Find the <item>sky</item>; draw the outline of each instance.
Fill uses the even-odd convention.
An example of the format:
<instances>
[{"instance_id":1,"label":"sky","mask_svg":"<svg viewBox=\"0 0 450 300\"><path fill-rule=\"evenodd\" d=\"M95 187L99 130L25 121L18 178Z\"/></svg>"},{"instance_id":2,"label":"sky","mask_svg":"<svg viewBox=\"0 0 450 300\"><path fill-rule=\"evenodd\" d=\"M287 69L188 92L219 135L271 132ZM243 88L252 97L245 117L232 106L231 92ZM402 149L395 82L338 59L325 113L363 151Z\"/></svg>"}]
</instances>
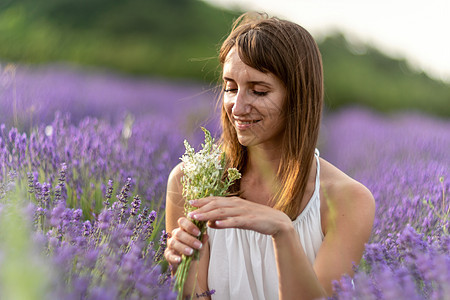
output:
<instances>
[{"instance_id":1,"label":"sky","mask_svg":"<svg viewBox=\"0 0 450 300\"><path fill-rule=\"evenodd\" d=\"M413 68L424 71L432 77L450 83L450 0L378 0L374 1L358 0L205 0L210 3L228 8L239 8L243 10L262 11L267 12L270 16L275 16L295 22L303 26L317 39L325 36L330 33L338 31L344 32L350 41L358 43L367 43L375 46L388 55L395 58L405 58Z\"/></svg>"}]
</instances>

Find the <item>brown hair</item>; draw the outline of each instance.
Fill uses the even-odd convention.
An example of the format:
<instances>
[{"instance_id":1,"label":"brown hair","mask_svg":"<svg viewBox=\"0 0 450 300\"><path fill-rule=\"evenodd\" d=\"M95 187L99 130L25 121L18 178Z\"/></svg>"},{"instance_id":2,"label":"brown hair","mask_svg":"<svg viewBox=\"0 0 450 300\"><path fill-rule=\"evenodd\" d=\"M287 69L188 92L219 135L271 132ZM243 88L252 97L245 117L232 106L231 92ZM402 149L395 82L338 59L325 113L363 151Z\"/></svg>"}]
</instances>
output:
<instances>
[{"instance_id":1,"label":"brown hair","mask_svg":"<svg viewBox=\"0 0 450 300\"><path fill-rule=\"evenodd\" d=\"M286 123L282 147L282 155L277 174L279 185L272 199L273 207L286 213L292 220L296 218L300 210L301 200L304 195L318 137L323 100L323 76L321 56L317 44L309 33L302 27L292 22L275 18L268 18L267 14L247 13L242 15L234 22L232 31L223 43L220 50L219 59L223 67L226 57L230 50L235 46L241 60L247 65L264 73L272 73L282 81L286 88L286 99L283 111ZM236 132L227 115L223 105L221 117L223 130L221 141L230 167L235 167L241 170L245 170L247 159L247 149L238 142ZM230 192L238 192L240 187L239 181Z\"/></svg>"}]
</instances>

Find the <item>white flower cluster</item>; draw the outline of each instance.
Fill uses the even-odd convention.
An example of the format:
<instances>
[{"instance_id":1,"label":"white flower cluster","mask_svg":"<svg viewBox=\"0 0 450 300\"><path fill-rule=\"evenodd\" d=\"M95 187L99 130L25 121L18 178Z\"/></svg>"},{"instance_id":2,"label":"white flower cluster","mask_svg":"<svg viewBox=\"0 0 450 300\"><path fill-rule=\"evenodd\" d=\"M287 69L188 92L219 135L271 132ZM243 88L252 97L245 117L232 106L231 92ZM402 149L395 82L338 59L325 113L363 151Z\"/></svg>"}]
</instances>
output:
<instances>
[{"instance_id":1,"label":"white flower cluster","mask_svg":"<svg viewBox=\"0 0 450 300\"><path fill-rule=\"evenodd\" d=\"M241 178L241 175L237 169L231 168L227 169L228 174L226 179L222 180L225 164L225 158L224 154L219 147L214 141L209 131L202 127L205 134L205 141L202 145L202 149L197 152L191 147L187 141L183 141L186 149L184 154L181 158L183 165L182 169L184 173L182 179L183 191L183 195L186 201L212 196L226 196L228 188L232 185L235 180ZM185 206L187 213L193 209L187 202Z\"/></svg>"}]
</instances>

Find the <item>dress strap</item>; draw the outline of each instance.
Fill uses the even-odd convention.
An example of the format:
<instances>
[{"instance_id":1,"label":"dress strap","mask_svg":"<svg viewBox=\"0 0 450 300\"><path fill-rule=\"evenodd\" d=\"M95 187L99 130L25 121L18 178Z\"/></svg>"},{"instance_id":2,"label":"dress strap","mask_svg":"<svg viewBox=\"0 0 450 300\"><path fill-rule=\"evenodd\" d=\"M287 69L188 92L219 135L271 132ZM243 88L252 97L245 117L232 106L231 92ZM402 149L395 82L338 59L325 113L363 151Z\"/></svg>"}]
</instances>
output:
<instances>
[{"instance_id":1,"label":"dress strap","mask_svg":"<svg viewBox=\"0 0 450 300\"><path fill-rule=\"evenodd\" d=\"M320 189L320 169L319 152L316 148L315 150L316 168L316 175L314 191L312 196L301 213L299 215L293 222L293 224L299 223L302 220L308 215L312 208L313 209L319 209L319 216L320 214L320 193L319 195Z\"/></svg>"},{"instance_id":2,"label":"dress strap","mask_svg":"<svg viewBox=\"0 0 450 300\"><path fill-rule=\"evenodd\" d=\"M315 151L316 165L316 175L315 186L315 190L314 194L318 193L318 192L320 188L320 162L319 158L320 154L319 150L316 147Z\"/></svg>"}]
</instances>

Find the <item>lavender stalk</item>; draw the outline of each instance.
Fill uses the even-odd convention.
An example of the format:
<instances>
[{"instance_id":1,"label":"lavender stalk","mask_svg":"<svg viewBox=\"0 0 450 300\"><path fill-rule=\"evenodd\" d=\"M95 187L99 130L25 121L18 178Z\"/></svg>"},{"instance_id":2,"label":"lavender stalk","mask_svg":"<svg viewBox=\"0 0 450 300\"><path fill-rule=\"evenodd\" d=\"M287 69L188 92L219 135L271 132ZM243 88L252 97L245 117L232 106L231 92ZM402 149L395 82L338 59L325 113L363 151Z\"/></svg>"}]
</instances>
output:
<instances>
[{"instance_id":1,"label":"lavender stalk","mask_svg":"<svg viewBox=\"0 0 450 300\"><path fill-rule=\"evenodd\" d=\"M241 175L236 168L227 168L227 177L224 181L222 178L225 168L225 156L207 129L202 128L205 134L205 141L202 145L202 149L197 152L191 147L187 141L184 142L186 150L181 159L183 163L182 169L184 174L182 178L182 191L185 202L185 215L196 209L188 203L189 200L204 198L210 196L227 196L229 187L233 184L235 180L241 178ZM199 251L195 249L192 256L183 256L181 262L176 271L174 289L178 294L177 300L183 298L184 287L192 260L199 260ZM190 220L199 228L201 233L198 239L201 240L206 230L206 221Z\"/></svg>"}]
</instances>

